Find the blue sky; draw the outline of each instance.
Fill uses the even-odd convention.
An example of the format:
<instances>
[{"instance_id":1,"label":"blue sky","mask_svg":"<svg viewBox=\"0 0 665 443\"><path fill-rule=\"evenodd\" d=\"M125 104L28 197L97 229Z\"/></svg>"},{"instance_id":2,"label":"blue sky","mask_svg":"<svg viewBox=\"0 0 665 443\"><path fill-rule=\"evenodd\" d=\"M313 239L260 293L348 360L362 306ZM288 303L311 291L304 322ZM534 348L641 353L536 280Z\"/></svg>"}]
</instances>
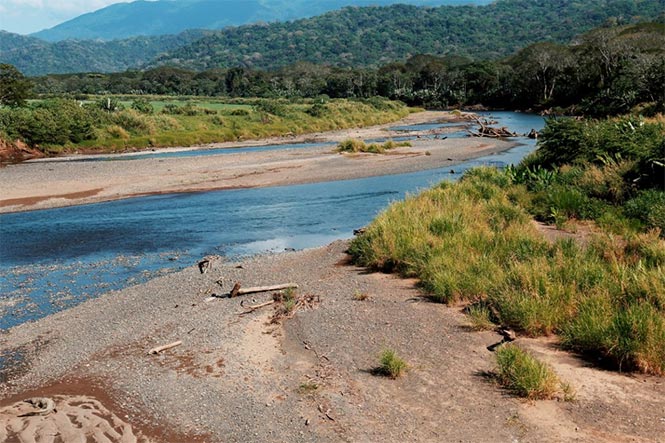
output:
<instances>
[{"instance_id":1,"label":"blue sky","mask_svg":"<svg viewBox=\"0 0 665 443\"><path fill-rule=\"evenodd\" d=\"M22 34L28 34L54 26L84 13L93 11L115 3L121 3L121 0L0 0L0 29L11 32Z\"/></svg>"}]
</instances>

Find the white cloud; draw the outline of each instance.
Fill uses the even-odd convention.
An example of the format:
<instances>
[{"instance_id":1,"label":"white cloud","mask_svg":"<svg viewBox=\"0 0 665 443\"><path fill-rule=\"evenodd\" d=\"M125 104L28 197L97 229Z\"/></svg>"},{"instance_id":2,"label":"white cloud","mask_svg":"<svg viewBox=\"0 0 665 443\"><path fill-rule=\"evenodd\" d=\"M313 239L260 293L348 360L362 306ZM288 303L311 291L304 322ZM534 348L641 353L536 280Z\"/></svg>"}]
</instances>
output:
<instances>
[{"instance_id":1,"label":"white cloud","mask_svg":"<svg viewBox=\"0 0 665 443\"><path fill-rule=\"evenodd\" d=\"M94 11L115 3L122 3L130 0L0 0L0 29L23 34L31 33L42 29L51 27L85 13Z\"/></svg>"},{"instance_id":2,"label":"white cloud","mask_svg":"<svg viewBox=\"0 0 665 443\"><path fill-rule=\"evenodd\" d=\"M11 10L12 7L21 8L27 7L44 10L50 10L54 12L69 13L69 12L78 13L90 12L114 3L119 3L119 0L1 0L1 2L6 8Z\"/></svg>"}]
</instances>

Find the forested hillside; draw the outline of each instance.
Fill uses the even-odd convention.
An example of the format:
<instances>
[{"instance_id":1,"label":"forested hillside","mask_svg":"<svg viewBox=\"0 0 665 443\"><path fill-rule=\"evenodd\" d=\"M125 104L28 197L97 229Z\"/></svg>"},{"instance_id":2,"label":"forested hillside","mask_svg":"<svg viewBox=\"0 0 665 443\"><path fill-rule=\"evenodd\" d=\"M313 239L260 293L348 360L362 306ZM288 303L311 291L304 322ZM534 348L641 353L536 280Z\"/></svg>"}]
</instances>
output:
<instances>
[{"instance_id":1,"label":"forested hillside","mask_svg":"<svg viewBox=\"0 0 665 443\"><path fill-rule=\"evenodd\" d=\"M508 55L529 44L541 41L565 42L580 33L607 22L628 22L641 19L652 19L665 11L663 0L587 0L583 2L571 0L500 0L495 3L481 7L468 6L425 8L402 5L386 7L348 8L313 18L293 22L241 27L214 33L159 58L152 66L165 64L199 70L221 67L244 66L262 68L273 68L304 61L342 66L371 66L405 58L411 55L426 53L440 55L451 54L486 59L492 59Z\"/></svg>"},{"instance_id":2,"label":"forested hillside","mask_svg":"<svg viewBox=\"0 0 665 443\"><path fill-rule=\"evenodd\" d=\"M129 3L117 3L97 11L80 16L52 28L33 34L33 36L49 41L59 41L69 39L99 39L106 40L121 39L143 35L158 35L175 34L190 29L221 29L228 26L237 26L261 21L268 22L282 21L310 17L347 6L385 6L395 3L434 6L449 4L488 4L491 0L185 0L173 1L169 0L147 1L140 0Z\"/></svg>"},{"instance_id":3,"label":"forested hillside","mask_svg":"<svg viewBox=\"0 0 665 443\"><path fill-rule=\"evenodd\" d=\"M661 0L588 0L581 2L570 0L501 0L488 6L444 6L435 8L400 5L385 7L348 8L313 18L293 22L252 25L220 31L189 31L176 36L142 37L107 42L91 41L69 41L49 43L37 39L0 32L0 62L12 64L24 73L31 76L53 73L90 72L113 72L166 65L200 71L217 68L237 67L271 69L301 62L338 66L369 67L406 59L417 54L450 55L465 56L474 59L495 59L512 54L521 48L532 43L545 41L564 43L581 33L599 25L628 23L663 16L665 8Z\"/></svg>"},{"instance_id":4,"label":"forested hillside","mask_svg":"<svg viewBox=\"0 0 665 443\"><path fill-rule=\"evenodd\" d=\"M432 108L483 104L492 107L527 109L567 108L566 112L603 115L627 112L637 105L646 104L643 112L665 112L665 24L650 22L633 25L598 28L574 39L572 44L536 43L518 51L515 55L495 61L475 61L461 57L414 56L403 62L394 62L378 68L342 68L300 63L272 71L266 71L244 68L216 69L199 72L169 67L159 67L142 72L136 71L112 74L84 74L48 76L35 79L36 92L44 94L157 94L250 97L322 97L367 98L378 95Z\"/></svg>"},{"instance_id":5,"label":"forested hillside","mask_svg":"<svg viewBox=\"0 0 665 443\"><path fill-rule=\"evenodd\" d=\"M206 31L194 30L175 35L148 37L139 37L108 42L71 40L54 43L50 43L36 38L0 31L0 62L12 64L25 74L31 76L50 73L93 72L117 72L140 66L150 59L205 36Z\"/></svg>"}]
</instances>

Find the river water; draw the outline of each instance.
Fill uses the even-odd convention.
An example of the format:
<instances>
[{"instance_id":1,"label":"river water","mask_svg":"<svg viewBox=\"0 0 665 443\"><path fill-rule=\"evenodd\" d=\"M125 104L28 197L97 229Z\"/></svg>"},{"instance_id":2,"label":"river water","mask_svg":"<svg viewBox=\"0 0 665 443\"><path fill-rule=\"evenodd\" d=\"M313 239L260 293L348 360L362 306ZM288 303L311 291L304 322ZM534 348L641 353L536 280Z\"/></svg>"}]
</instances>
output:
<instances>
[{"instance_id":1,"label":"river water","mask_svg":"<svg viewBox=\"0 0 665 443\"><path fill-rule=\"evenodd\" d=\"M203 256L213 254L234 258L256 254L320 246L337 239L350 238L354 229L364 226L391 202L443 180L456 180L465 169L484 164L500 166L518 162L535 147L533 141L520 138L521 145L506 152L453 166L454 174L450 167L413 173L302 185L152 196L105 203L0 215L0 328L5 329L67 308L111 290L120 289L193 264ZM545 121L539 116L507 112L490 114L503 126L520 133L542 128Z\"/></svg>"}]
</instances>

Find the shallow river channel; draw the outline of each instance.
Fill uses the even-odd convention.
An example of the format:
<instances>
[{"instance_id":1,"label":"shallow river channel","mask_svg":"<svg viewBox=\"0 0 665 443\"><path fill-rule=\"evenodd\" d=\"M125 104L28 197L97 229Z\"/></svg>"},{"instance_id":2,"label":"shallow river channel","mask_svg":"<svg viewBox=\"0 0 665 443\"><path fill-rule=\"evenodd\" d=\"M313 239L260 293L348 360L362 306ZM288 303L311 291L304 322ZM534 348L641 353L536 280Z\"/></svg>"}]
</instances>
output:
<instances>
[{"instance_id":1,"label":"shallow river channel","mask_svg":"<svg viewBox=\"0 0 665 443\"><path fill-rule=\"evenodd\" d=\"M320 246L337 239L350 238L354 229L364 226L391 202L443 180L456 180L465 169L482 164L501 166L517 162L536 147L531 139L519 138L521 145L503 153L478 159L451 167L405 174L292 186L151 196L112 202L0 215L0 330L48 315L109 291L123 288L193 264L204 255L215 254L232 259L259 253L271 253ZM542 129L544 122L540 116L507 112L496 112L491 114L498 124L519 133Z\"/></svg>"}]
</instances>

